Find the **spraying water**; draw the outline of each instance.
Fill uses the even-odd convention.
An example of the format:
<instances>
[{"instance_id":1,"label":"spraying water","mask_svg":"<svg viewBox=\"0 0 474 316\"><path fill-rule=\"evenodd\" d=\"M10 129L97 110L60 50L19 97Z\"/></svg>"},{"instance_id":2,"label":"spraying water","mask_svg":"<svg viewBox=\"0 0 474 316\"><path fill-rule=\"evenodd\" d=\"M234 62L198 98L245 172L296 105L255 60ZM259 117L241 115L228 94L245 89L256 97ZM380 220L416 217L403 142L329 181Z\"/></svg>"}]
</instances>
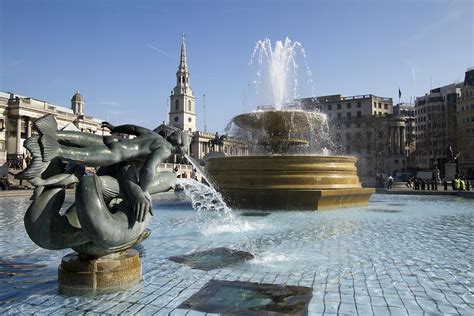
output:
<instances>
[{"instance_id":1,"label":"spraying water","mask_svg":"<svg viewBox=\"0 0 474 316\"><path fill-rule=\"evenodd\" d=\"M201 175L209 185L211 189L215 192L217 192L212 183L208 178L205 173L202 169L198 162L195 161L194 158L191 157L187 154L185 154L184 156Z\"/></svg>"},{"instance_id":2,"label":"spraying water","mask_svg":"<svg viewBox=\"0 0 474 316\"><path fill-rule=\"evenodd\" d=\"M197 212L201 228L201 233L205 235L215 235L229 233L241 233L257 229L260 227L255 224L251 224L240 218L225 204L220 193L217 192L210 187L192 179L177 179L177 184L181 186L185 195L190 198L193 207Z\"/></svg>"},{"instance_id":3,"label":"spraying water","mask_svg":"<svg viewBox=\"0 0 474 316\"><path fill-rule=\"evenodd\" d=\"M312 74L307 64L305 51L300 42L292 41L288 37L283 41L276 41L273 47L271 41L267 38L256 43L251 59L251 64L257 63L257 78L254 82L257 90L257 94L268 92L270 99L264 101L273 104L276 110L281 110L287 104L291 103L298 98L300 91L299 83L300 82L297 59L298 54L302 56L306 67L305 78L311 89L310 93L314 96L314 84L311 78Z\"/></svg>"},{"instance_id":4,"label":"spraying water","mask_svg":"<svg viewBox=\"0 0 474 316\"><path fill-rule=\"evenodd\" d=\"M193 158L186 154L185 157L202 176L207 181L208 185L205 185L193 179L177 179L177 183L183 188L185 195L190 198L193 208L197 211L199 216L204 220L202 231L205 235L210 235L222 233L239 232L253 230L254 226L236 216L232 209L227 206L222 196L214 187L199 164Z\"/></svg>"}]
</instances>

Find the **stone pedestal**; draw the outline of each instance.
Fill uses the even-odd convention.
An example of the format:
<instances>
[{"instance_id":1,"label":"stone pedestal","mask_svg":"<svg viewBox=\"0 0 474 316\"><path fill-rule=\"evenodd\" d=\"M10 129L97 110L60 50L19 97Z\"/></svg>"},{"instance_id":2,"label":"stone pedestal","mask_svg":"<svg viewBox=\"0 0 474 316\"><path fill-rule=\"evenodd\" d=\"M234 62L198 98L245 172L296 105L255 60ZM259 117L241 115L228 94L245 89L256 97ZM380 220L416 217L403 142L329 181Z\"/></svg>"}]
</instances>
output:
<instances>
[{"instance_id":1,"label":"stone pedestal","mask_svg":"<svg viewBox=\"0 0 474 316\"><path fill-rule=\"evenodd\" d=\"M94 259L81 258L78 253L72 253L64 256L58 270L59 291L64 294L72 295L109 293L115 291L124 290L140 282L141 278L141 262L137 250L129 249L122 253Z\"/></svg>"},{"instance_id":2,"label":"stone pedestal","mask_svg":"<svg viewBox=\"0 0 474 316\"><path fill-rule=\"evenodd\" d=\"M453 180L456 173L456 164L454 163L446 163L444 164L445 170L445 177L444 175L445 180L449 181Z\"/></svg>"}]
</instances>

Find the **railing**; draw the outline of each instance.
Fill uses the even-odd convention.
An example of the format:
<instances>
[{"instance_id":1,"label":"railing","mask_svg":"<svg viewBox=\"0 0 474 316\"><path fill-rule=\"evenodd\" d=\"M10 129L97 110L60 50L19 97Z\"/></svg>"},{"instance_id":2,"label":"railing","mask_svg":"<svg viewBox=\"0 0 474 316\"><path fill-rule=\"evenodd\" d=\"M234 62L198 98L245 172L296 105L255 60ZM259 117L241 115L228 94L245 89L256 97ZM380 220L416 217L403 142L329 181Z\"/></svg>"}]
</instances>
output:
<instances>
[{"instance_id":1,"label":"railing","mask_svg":"<svg viewBox=\"0 0 474 316\"><path fill-rule=\"evenodd\" d=\"M159 168L161 169L170 170L174 170L174 168L179 168L177 169L181 171L183 170L187 170L192 171L193 168L192 165L179 164L167 163L160 163Z\"/></svg>"}]
</instances>

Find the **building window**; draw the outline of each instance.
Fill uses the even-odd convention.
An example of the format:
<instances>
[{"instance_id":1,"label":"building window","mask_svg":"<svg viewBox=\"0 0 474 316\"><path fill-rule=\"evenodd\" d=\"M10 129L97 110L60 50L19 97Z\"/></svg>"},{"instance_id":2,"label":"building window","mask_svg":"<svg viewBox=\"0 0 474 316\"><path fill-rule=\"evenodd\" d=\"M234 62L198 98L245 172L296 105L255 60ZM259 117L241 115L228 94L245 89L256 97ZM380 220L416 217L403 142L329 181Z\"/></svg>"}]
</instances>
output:
<instances>
[{"instance_id":1,"label":"building window","mask_svg":"<svg viewBox=\"0 0 474 316\"><path fill-rule=\"evenodd\" d=\"M188 122L192 122L192 118L190 116L188 119Z\"/></svg>"},{"instance_id":2,"label":"building window","mask_svg":"<svg viewBox=\"0 0 474 316\"><path fill-rule=\"evenodd\" d=\"M357 117L361 117L362 115L361 116L361 111L357 111Z\"/></svg>"},{"instance_id":3,"label":"building window","mask_svg":"<svg viewBox=\"0 0 474 316\"><path fill-rule=\"evenodd\" d=\"M357 108L361 108L361 102L357 102Z\"/></svg>"},{"instance_id":4,"label":"building window","mask_svg":"<svg viewBox=\"0 0 474 316\"><path fill-rule=\"evenodd\" d=\"M175 103L175 110L178 111L179 111L179 100L176 100Z\"/></svg>"},{"instance_id":5,"label":"building window","mask_svg":"<svg viewBox=\"0 0 474 316\"><path fill-rule=\"evenodd\" d=\"M347 103L347 109L351 109L351 103L349 103L351 102Z\"/></svg>"},{"instance_id":6,"label":"building window","mask_svg":"<svg viewBox=\"0 0 474 316\"><path fill-rule=\"evenodd\" d=\"M192 101L188 100L188 111L192 111L191 106L191 102Z\"/></svg>"},{"instance_id":7,"label":"building window","mask_svg":"<svg viewBox=\"0 0 474 316\"><path fill-rule=\"evenodd\" d=\"M337 117L340 118L342 117L342 113L337 113Z\"/></svg>"},{"instance_id":8,"label":"building window","mask_svg":"<svg viewBox=\"0 0 474 316\"><path fill-rule=\"evenodd\" d=\"M384 109L388 109L388 104L384 104Z\"/></svg>"},{"instance_id":9,"label":"building window","mask_svg":"<svg viewBox=\"0 0 474 316\"><path fill-rule=\"evenodd\" d=\"M332 110L332 105L327 105L327 109L328 111Z\"/></svg>"},{"instance_id":10,"label":"building window","mask_svg":"<svg viewBox=\"0 0 474 316\"><path fill-rule=\"evenodd\" d=\"M399 162L398 158L397 160L396 158L394 161L395 164L398 164Z\"/></svg>"},{"instance_id":11,"label":"building window","mask_svg":"<svg viewBox=\"0 0 474 316\"><path fill-rule=\"evenodd\" d=\"M5 130L4 120L5 119L0 119L0 130L1 132L4 128Z\"/></svg>"},{"instance_id":12,"label":"building window","mask_svg":"<svg viewBox=\"0 0 474 316\"><path fill-rule=\"evenodd\" d=\"M382 105L379 101L378 106L378 108L381 109L382 107Z\"/></svg>"},{"instance_id":13,"label":"building window","mask_svg":"<svg viewBox=\"0 0 474 316\"><path fill-rule=\"evenodd\" d=\"M348 112L346 113L348 118L350 118L352 113L350 112Z\"/></svg>"},{"instance_id":14,"label":"building window","mask_svg":"<svg viewBox=\"0 0 474 316\"><path fill-rule=\"evenodd\" d=\"M4 150L5 148L5 143L2 141L0 141L0 150Z\"/></svg>"},{"instance_id":15,"label":"building window","mask_svg":"<svg viewBox=\"0 0 474 316\"><path fill-rule=\"evenodd\" d=\"M337 109L340 110L341 108L341 104L337 104Z\"/></svg>"},{"instance_id":16,"label":"building window","mask_svg":"<svg viewBox=\"0 0 474 316\"><path fill-rule=\"evenodd\" d=\"M179 118L176 116L174 119L175 122L178 122Z\"/></svg>"}]
</instances>

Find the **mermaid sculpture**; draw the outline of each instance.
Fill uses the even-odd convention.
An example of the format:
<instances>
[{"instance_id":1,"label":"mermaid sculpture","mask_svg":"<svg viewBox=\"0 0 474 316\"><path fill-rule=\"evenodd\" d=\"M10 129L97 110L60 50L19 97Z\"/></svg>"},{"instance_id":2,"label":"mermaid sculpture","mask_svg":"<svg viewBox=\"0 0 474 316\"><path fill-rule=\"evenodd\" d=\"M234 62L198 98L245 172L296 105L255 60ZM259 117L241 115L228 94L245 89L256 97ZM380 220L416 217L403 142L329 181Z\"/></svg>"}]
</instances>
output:
<instances>
[{"instance_id":1,"label":"mermaid sculpture","mask_svg":"<svg viewBox=\"0 0 474 316\"><path fill-rule=\"evenodd\" d=\"M166 139L157 132L142 127L131 125L114 126L104 121L102 126L110 130L111 136L101 136L90 133L58 130L57 123L53 115L47 115L34 122L33 127L39 134L26 140L24 145L31 154L33 160L25 170L18 174L16 178L28 180L35 186L31 204L26 212L24 220L27 233L34 242L42 248L51 249L72 248L81 255L98 258L103 256L122 252L137 244L149 235L147 227L152 215L152 206L151 195L169 190L175 185L176 177L174 173L165 171L157 172L158 164L174 153L185 154L189 145L189 138L184 132L175 132ZM65 197L65 186L76 184L75 202L62 212ZM86 175L85 166L98 167L96 175ZM136 137L129 139L122 135L131 135Z\"/></svg>"}]
</instances>

